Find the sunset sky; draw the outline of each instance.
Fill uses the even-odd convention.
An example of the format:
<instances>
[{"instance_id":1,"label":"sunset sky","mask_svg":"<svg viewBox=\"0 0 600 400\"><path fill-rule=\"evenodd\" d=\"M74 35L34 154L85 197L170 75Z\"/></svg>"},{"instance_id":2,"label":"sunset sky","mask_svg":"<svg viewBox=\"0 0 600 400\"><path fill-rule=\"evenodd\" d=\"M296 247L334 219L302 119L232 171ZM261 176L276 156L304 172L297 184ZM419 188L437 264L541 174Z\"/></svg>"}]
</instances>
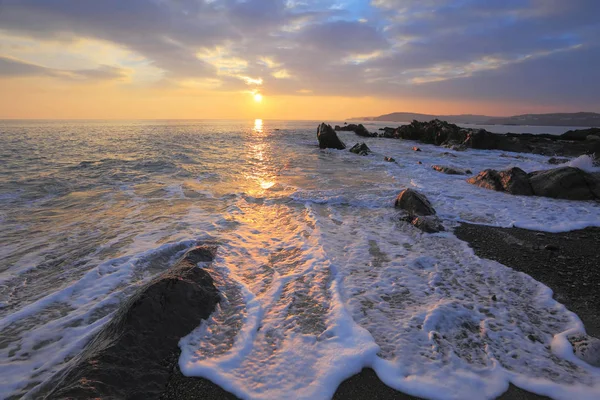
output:
<instances>
[{"instance_id":1,"label":"sunset sky","mask_svg":"<svg viewBox=\"0 0 600 400\"><path fill-rule=\"evenodd\" d=\"M213 118L340 119L399 111L431 113L475 113L505 115L531 112L578 111L600 111L600 0L583 0L195 0L0 0L0 118Z\"/></svg>"}]
</instances>

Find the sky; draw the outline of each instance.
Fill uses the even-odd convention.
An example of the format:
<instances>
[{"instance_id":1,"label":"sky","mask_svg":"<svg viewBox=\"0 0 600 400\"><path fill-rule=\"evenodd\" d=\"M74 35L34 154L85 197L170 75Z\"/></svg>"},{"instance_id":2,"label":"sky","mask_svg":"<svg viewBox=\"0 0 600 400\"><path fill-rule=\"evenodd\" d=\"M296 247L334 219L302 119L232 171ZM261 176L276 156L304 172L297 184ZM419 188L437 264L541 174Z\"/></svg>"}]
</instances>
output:
<instances>
[{"instance_id":1,"label":"sky","mask_svg":"<svg viewBox=\"0 0 600 400\"><path fill-rule=\"evenodd\" d=\"M191 118L343 119L360 116L372 116L398 111L444 114L467 113L493 115L552 112L600 111L600 0L155 0L0 0L0 118L97 118L102 119Z\"/></svg>"}]
</instances>

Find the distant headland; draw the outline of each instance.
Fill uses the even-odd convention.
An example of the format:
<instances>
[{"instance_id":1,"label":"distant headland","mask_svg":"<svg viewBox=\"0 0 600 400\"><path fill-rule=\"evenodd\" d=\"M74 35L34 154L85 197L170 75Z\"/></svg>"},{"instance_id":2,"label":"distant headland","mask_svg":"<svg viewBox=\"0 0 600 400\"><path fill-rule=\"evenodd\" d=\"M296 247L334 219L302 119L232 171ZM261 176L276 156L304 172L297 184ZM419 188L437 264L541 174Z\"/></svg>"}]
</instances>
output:
<instances>
[{"instance_id":1,"label":"distant headland","mask_svg":"<svg viewBox=\"0 0 600 400\"><path fill-rule=\"evenodd\" d=\"M596 127L600 127L600 114L591 112L563 113L535 114L528 114L504 117L494 117L482 115L465 114L459 115L434 115L404 112L396 112L375 117L360 117L350 118L350 120L377 121L404 122L409 122L415 120L423 122L438 119L454 123L489 125L520 125L543 126Z\"/></svg>"}]
</instances>

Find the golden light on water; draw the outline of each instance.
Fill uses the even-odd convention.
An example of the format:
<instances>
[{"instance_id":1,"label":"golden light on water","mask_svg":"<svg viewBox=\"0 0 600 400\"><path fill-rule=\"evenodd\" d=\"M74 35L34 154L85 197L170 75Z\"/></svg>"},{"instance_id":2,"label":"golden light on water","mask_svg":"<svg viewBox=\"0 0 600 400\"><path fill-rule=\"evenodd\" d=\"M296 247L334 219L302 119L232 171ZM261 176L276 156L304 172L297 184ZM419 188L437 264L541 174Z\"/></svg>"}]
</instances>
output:
<instances>
[{"instance_id":1,"label":"golden light on water","mask_svg":"<svg viewBox=\"0 0 600 400\"><path fill-rule=\"evenodd\" d=\"M256 133L262 133L263 131L263 120L261 119L255 119L254 124L253 131Z\"/></svg>"}]
</instances>

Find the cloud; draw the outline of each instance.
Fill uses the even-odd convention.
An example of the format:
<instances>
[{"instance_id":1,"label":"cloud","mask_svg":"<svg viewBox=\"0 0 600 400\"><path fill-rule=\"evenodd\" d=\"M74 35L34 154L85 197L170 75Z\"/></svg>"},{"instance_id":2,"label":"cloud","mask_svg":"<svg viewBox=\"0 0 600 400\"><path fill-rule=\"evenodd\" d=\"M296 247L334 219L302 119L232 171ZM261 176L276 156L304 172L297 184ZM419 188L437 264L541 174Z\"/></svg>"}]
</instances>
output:
<instances>
[{"instance_id":1,"label":"cloud","mask_svg":"<svg viewBox=\"0 0 600 400\"><path fill-rule=\"evenodd\" d=\"M13 58L0 56L0 77L27 77L34 76L59 78L74 81L80 80L91 81L97 81L120 80L127 78L128 74L126 70L116 67L104 65L94 69L66 70L48 68L19 60Z\"/></svg>"},{"instance_id":2,"label":"cloud","mask_svg":"<svg viewBox=\"0 0 600 400\"><path fill-rule=\"evenodd\" d=\"M486 101L526 99L532 102L548 102L548 95L567 103L600 108L600 97L589 90L600 78L597 66L600 53L596 38L600 36L600 2L596 0L378 0L210 0L103 0L4 0L0 5L0 30L5 33L30 37L42 43L50 39L67 42L85 38L109 42L144 59L146 64L160 71L165 84L199 86L231 91L243 91L260 84L264 94L407 97L476 99ZM108 68L99 64L89 70L59 72L45 67L43 62L31 64L4 58L0 62L0 73L4 75L42 75L74 79L118 79L135 66L127 60ZM553 80L544 84L542 77Z\"/></svg>"}]
</instances>

